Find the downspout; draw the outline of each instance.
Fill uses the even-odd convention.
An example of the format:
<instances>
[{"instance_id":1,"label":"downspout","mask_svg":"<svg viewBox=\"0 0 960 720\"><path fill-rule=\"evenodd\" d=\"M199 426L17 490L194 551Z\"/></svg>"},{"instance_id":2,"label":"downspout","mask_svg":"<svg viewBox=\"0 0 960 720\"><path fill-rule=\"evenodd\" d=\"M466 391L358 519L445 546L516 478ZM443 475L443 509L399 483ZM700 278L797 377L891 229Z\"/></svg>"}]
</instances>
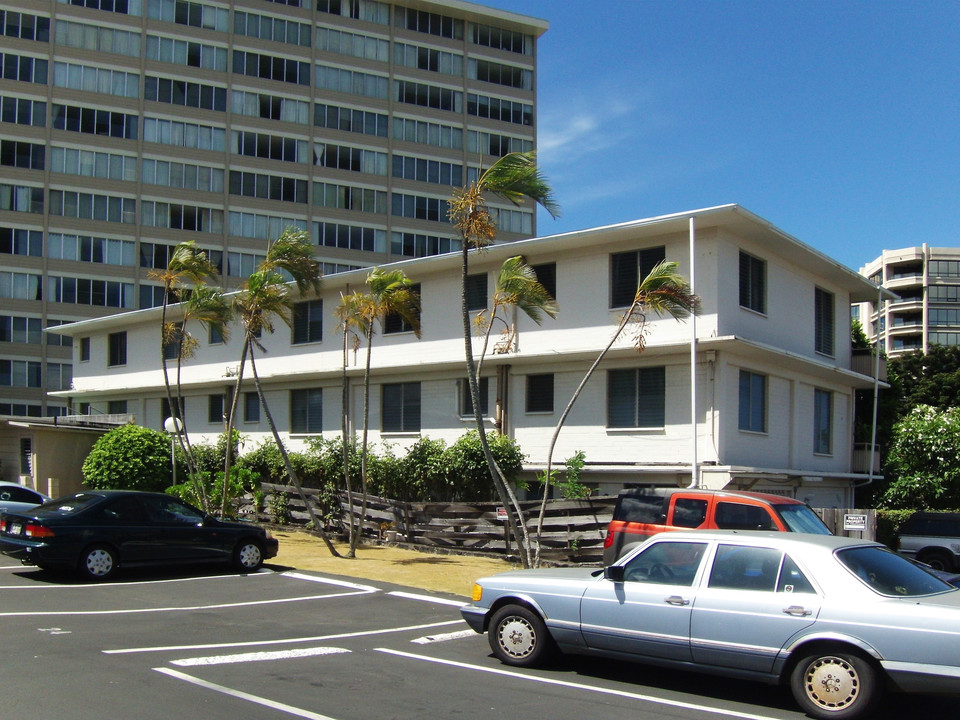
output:
<instances>
[{"instance_id":1,"label":"downspout","mask_svg":"<svg viewBox=\"0 0 960 720\"><path fill-rule=\"evenodd\" d=\"M875 346L873 401L871 439L868 460L869 467L868 472L868 479L862 483L854 485L854 489L870 485L874 480L874 459L876 451L877 422L878 410L879 382L880 352L880 339L878 334ZM885 311L885 303L882 297L883 287L878 287L878 306L881 310L881 312Z\"/></svg>"},{"instance_id":2,"label":"downspout","mask_svg":"<svg viewBox=\"0 0 960 720\"><path fill-rule=\"evenodd\" d=\"M690 385L691 407L691 433L692 437L691 454L691 480L690 487L695 488L699 487L698 439L697 434L697 395L696 391L697 381L697 365L696 361L697 343L697 336L696 313L691 313L690 366L691 380ZM695 217L689 217L689 253L690 275L689 282L691 293L695 294Z\"/></svg>"}]
</instances>

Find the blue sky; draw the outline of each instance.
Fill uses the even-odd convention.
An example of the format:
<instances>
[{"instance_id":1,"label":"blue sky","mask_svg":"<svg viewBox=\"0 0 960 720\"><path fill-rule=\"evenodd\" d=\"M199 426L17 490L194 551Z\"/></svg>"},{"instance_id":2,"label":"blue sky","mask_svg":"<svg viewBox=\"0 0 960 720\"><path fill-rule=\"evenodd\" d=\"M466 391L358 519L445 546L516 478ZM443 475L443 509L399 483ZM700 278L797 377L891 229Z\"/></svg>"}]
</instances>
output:
<instances>
[{"instance_id":1,"label":"blue sky","mask_svg":"<svg viewBox=\"0 0 960 720\"><path fill-rule=\"evenodd\" d=\"M540 41L538 86L540 163L554 189L564 215L556 222L540 211L538 234L544 235L728 203L738 203L795 237L855 270L887 249L916 245L957 246L960 200L960 3L953 0L602 0L482 0L482 4L544 19L551 25Z\"/></svg>"}]
</instances>

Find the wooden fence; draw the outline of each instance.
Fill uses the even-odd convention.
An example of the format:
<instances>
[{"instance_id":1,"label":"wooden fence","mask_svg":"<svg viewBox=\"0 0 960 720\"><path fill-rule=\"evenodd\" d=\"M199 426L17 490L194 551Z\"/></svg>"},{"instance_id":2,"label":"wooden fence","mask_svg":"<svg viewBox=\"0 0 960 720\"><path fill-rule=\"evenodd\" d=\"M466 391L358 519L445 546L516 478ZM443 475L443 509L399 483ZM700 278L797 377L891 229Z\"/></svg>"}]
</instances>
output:
<instances>
[{"instance_id":1,"label":"wooden fence","mask_svg":"<svg viewBox=\"0 0 960 720\"><path fill-rule=\"evenodd\" d=\"M507 526L501 503L411 503L370 496L363 525L363 537L389 542L400 542L438 549L511 555L515 552L516 544ZM541 557L547 561L598 564L602 561L603 541L616 501L615 495L577 500L552 500L547 503L541 540ZM873 539L876 532L876 510L815 509L834 534ZM277 520L271 513L274 495L286 493L290 524L303 525L309 523L309 515L301 499L291 486L264 484L265 502L258 519L269 522ZM523 501L521 505L530 518L528 528L532 536L536 531L540 501ZM844 531L844 517L854 514L864 516L864 531ZM348 502L345 492L341 497L341 518L348 513ZM345 528L345 521L331 522L330 530L339 533ZM308 497L316 497L317 490L304 489ZM359 496L355 496L355 514L359 514ZM249 505L241 510L251 514L255 510Z\"/></svg>"}]
</instances>

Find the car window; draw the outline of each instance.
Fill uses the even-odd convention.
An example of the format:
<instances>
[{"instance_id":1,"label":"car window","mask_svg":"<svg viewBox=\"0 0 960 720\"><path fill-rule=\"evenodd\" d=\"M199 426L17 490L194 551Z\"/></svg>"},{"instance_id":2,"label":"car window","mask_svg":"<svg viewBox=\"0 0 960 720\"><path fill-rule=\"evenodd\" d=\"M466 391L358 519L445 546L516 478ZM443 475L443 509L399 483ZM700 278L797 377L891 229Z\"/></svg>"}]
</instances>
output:
<instances>
[{"instance_id":1,"label":"car window","mask_svg":"<svg viewBox=\"0 0 960 720\"><path fill-rule=\"evenodd\" d=\"M777 592L792 593L815 593L816 591L810 582L796 564L789 556L785 556L782 564L779 581L777 585Z\"/></svg>"},{"instance_id":2,"label":"car window","mask_svg":"<svg viewBox=\"0 0 960 720\"><path fill-rule=\"evenodd\" d=\"M723 529L772 530L778 530L769 513L765 507L722 501L717 503L715 514L715 521L718 528Z\"/></svg>"},{"instance_id":3,"label":"car window","mask_svg":"<svg viewBox=\"0 0 960 720\"><path fill-rule=\"evenodd\" d=\"M147 522L147 514L139 498L132 496L125 496L116 499L98 511L99 516L108 522L131 523Z\"/></svg>"},{"instance_id":4,"label":"car window","mask_svg":"<svg viewBox=\"0 0 960 720\"><path fill-rule=\"evenodd\" d=\"M151 521L167 524L184 524L197 525L203 522L204 517L202 513L172 497L159 496L143 498Z\"/></svg>"},{"instance_id":5,"label":"car window","mask_svg":"<svg viewBox=\"0 0 960 720\"><path fill-rule=\"evenodd\" d=\"M678 527L693 528L699 527L705 522L707 511L708 503L705 499L686 498L680 497L675 500L672 524Z\"/></svg>"},{"instance_id":6,"label":"car window","mask_svg":"<svg viewBox=\"0 0 960 720\"><path fill-rule=\"evenodd\" d=\"M18 487L4 487L0 492L0 500L6 501L28 503L34 503L38 504L43 502L43 498L36 493L26 488Z\"/></svg>"},{"instance_id":7,"label":"car window","mask_svg":"<svg viewBox=\"0 0 960 720\"><path fill-rule=\"evenodd\" d=\"M641 552L627 563L624 569L624 581L691 586L694 580L706 547L706 543L664 541L656 543Z\"/></svg>"},{"instance_id":8,"label":"car window","mask_svg":"<svg viewBox=\"0 0 960 720\"><path fill-rule=\"evenodd\" d=\"M719 545L711 569L709 587L714 588L767 591L773 592L777 587L781 564L782 553L772 548L748 547L733 545Z\"/></svg>"},{"instance_id":9,"label":"car window","mask_svg":"<svg viewBox=\"0 0 960 720\"><path fill-rule=\"evenodd\" d=\"M927 595L955 590L956 588L899 555L879 546L867 546L839 550L836 554L841 563L864 583L879 594L890 596L907 597Z\"/></svg>"},{"instance_id":10,"label":"car window","mask_svg":"<svg viewBox=\"0 0 960 720\"><path fill-rule=\"evenodd\" d=\"M798 504L789 504L787 505L775 505L774 509L790 530L796 532L819 534L832 534L829 529L815 512L808 505Z\"/></svg>"},{"instance_id":11,"label":"car window","mask_svg":"<svg viewBox=\"0 0 960 720\"><path fill-rule=\"evenodd\" d=\"M634 495L623 495L619 497L614 517L625 522L648 523L658 524L664 522L664 498L658 495L650 494L642 494Z\"/></svg>"},{"instance_id":12,"label":"car window","mask_svg":"<svg viewBox=\"0 0 960 720\"><path fill-rule=\"evenodd\" d=\"M46 503L39 512L43 515L74 515L102 501L104 496L87 493L77 493L77 494Z\"/></svg>"}]
</instances>

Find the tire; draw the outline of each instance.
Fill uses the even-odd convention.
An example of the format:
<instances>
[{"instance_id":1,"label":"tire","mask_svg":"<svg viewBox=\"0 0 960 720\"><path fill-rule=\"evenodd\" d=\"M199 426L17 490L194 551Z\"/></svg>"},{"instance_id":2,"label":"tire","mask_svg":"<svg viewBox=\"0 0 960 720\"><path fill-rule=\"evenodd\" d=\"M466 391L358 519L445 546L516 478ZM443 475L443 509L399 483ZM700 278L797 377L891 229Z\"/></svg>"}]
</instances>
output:
<instances>
[{"instance_id":1,"label":"tire","mask_svg":"<svg viewBox=\"0 0 960 720\"><path fill-rule=\"evenodd\" d=\"M261 545L257 540L251 539L245 539L240 542L235 549L233 555L233 564L236 569L242 572L251 573L258 571L261 567L263 563L263 551Z\"/></svg>"},{"instance_id":2,"label":"tire","mask_svg":"<svg viewBox=\"0 0 960 720\"><path fill-rule=\"evenodd\" d=\"M928 565L935 570L947 572L954 572L955 563L953 554L944 550L929 550L920 553L916 556L918 561Z\"/></svg>"},{"instance_id":3,"label":"tire","mask_svg":"<svg viewBox=\"0 0 960 720\"><path fill-rule=\"evenodd\" d=\"M522 667L530 667L541 665L555 654L555 645L541 617L533 611L521 605L507 605L498 610L491 619L488 632L488 640L493 653L505 664Z\"/></svg>"},{"instance_id":4,"label":"tire","mask_svg":"<svg viewBox=\"0 0 960 720\"><path fill-rule=\"evenodd\" d=\"M869 661L857 654L847 651L824 651L802 657L791 672L791 690L796 701L805 712L811 716L823 720L847 720L872 715L882 697L883 687L877 670Z\"/></svg>"},{"instance_id":5,"label":"tire","mask_svg":"<svg viewBox=\"0 0 960 720\"><path fill-rule=\"evenodd\" d=\"M79 557L78 570L81 576L88 580L102 581L112 577L116 571L119 563L115 550L105 545L94 545L85 549Z\"/></svg>"}]
</instances>

